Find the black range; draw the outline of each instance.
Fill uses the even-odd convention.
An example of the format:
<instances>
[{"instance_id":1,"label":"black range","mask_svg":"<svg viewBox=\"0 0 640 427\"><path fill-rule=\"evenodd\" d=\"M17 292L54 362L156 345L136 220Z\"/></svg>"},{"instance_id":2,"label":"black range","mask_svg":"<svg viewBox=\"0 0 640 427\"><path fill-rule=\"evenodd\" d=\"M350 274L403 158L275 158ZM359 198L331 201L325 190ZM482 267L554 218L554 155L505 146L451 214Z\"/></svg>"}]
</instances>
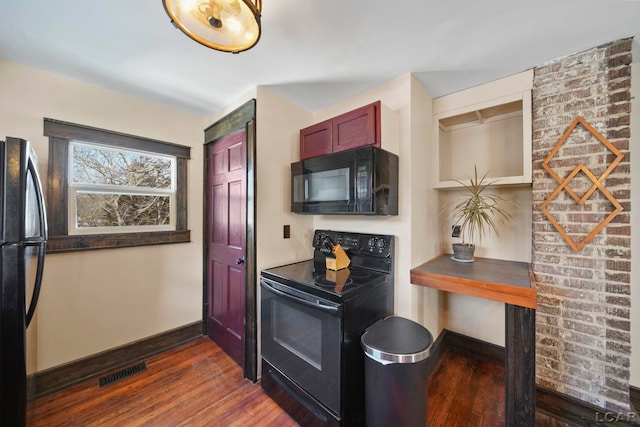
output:
<instances>
[{"instance_id":1,"label":"black range","mask_svg":"<svg viewBox=\"0 0 640 427\"><path fill-rule=\"evenodd\" d=\"M364 424L364 356L359 344L362 333L374 322L393 313L394 275L394 236L324 230L315 230L312 244L314 252L313 259L262 270L261 279L262 388L303 426L355 426ZM333 244L340 244L352 262L347 268L336 271L326 269L326 259Z\"/></svg>"}]
</instances>

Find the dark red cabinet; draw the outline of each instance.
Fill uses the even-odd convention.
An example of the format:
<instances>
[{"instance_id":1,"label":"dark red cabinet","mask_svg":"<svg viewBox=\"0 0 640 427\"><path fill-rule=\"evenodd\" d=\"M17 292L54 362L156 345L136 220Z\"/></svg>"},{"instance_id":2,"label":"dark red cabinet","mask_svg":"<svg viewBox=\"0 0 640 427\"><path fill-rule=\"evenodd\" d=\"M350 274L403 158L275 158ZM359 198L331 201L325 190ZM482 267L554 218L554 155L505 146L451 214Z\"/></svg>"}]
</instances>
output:
<instances>
[{"instance_id":1,"label":"dark red cabinet","mask_svg":"<svg viewBox=\"0 0 640 427\"><path fill-rule=\"evenodd\" d=\"M320 155L332 153L332 125L331 120L327 120L300 130L300 160L319 156Z\"/></svg>"},{"instance_id":2,"label":"dark red cabinet","mask_svg":"<svg viewBox=\"0 0 640 427\"><path fill-rule=\"evenodd\" d=\"M300 160L359 147L368 146L381 147L380 133L381 129L380 120L380 111L381 105L380 100L370 104L300 130Z\"/></svg>"}]
</instances>

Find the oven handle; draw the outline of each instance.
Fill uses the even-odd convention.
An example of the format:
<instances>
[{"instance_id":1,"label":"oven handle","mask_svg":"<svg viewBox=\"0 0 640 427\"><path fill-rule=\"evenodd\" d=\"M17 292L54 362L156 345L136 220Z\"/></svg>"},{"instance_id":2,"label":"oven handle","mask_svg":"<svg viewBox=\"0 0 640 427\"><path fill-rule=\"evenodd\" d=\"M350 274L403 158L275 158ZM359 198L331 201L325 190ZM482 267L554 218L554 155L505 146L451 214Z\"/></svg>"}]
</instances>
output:
<instances>
[{"instance_id":1,"label":"oven handle","mask_svg":"<svg viewBox=\"0 0 640 427\"><path fill-rule=\"evenodd\" d=\"M306 306L315 309L334 315L338 315L340 311L340 307L337 305L329 305L317 299L309 300L299 296L288 293L274 287L268 279L262 278L260 279L261 286L280 297L287 299Z\"/></svg>"}]
</instances>

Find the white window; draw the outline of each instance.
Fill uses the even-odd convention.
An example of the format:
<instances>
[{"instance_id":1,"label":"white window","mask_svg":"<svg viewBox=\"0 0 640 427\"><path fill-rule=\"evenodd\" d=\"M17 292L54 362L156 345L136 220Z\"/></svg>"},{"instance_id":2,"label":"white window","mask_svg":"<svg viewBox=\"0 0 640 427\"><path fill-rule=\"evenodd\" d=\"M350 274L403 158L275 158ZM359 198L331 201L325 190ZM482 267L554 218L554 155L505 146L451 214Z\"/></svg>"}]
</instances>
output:
<instances>
[{"instance_id":1,"label":"white window","mask_svg":"<svg viewBox=\"0 0 640 427\"><path fill-rule=\"evenodd\" d=\"M152 153L121 149L83 142L71 141L69 153L69 218L69 234L85 234L175 230L176 197L175 174L175 157L158 155Z\"/></svg>"},{"instance_id":2,"label":"white window","mask_svg":"<svg viewBox=\"0 0 640 427\"><path fill-rule=\"evenodd\" d=\"M187 225L187 173L190 151L189 147L159 140L44 118L44 135L49 137L49 161L46 205L49 236L46 252L62 252L190 242L190 231Z\"/></svg>"}]
</instances>

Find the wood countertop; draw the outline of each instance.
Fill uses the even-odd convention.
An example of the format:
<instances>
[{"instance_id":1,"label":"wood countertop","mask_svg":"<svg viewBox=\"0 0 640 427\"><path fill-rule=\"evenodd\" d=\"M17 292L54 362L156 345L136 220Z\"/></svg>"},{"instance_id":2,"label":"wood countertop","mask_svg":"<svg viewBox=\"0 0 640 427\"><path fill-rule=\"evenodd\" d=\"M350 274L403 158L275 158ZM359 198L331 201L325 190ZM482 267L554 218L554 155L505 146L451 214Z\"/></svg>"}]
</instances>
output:
<instances>
[{"instance_id":1,"label":"wood countertop","mask_svg":"<svg viewBox=\"0 0 640 427\"><path fill-rule=\"evenodd\" d=\"M536 309L537 305L537 292L535 286L535 279L529 263L476 257L475 262L467 263L453 261L450 254L443 254L414 268L410 272L411 283L414 284L451 292L479 297L502 302L513 305Z\"/></svg>"}]
</instances>

